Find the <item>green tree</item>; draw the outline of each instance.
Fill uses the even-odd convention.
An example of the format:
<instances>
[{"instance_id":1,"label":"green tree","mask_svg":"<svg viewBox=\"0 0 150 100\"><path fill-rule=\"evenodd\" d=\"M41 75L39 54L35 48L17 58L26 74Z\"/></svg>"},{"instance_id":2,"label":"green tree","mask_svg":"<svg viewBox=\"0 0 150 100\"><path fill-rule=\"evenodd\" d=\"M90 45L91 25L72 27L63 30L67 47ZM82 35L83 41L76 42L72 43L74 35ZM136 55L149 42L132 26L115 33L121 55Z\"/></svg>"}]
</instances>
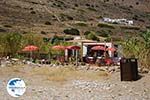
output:
<instances>
[{"instance_id":1,"label":"green tree","mask_svg":"<svg viewBox=\"0 0 150 100\"><path fill-rule=\"evenodd\" d=\"M150 69L150 30L147 30L147 31L140 34L141 38L142 36L143 41L141 41L141 46L143 46L143 48L140 53L139 55L140 61L141 59L141 64L142 66L147 68Z\"/></svg>"},{"instance_id":2,"label":"green tree","mask_svg":"<svg viewBox=\"0 0 150 100\"><path fill-rule=\"evenodd\" d=\"M88 40L89 39L99 41L99 39L95 34L94 32L90 32L89 34L85 36Z\"/></svg>"},{"instance_id":3,"label":"green tree","mask_svg":"<svg viewBox=\"0 0 150 100\"><path fill-rule=\"evenodd\" d=\"M134 38L130 38L123 43L124 53L123 51L124 56L129 57L133 57L138 58L139 56L140 50L141 52L140 41L138 39Z\"/></svg>"},{"instance_id":4,"label":"green tree","mask_svg":"<svg viewBox=\"0 0 150 100\"><path fill-rule=\"evenodd\" d=\"M22 35L18 33L10 33L6 34L3 38L3 40L4 52L7 54L11 54L13 56L19 51L21 47Z\"/></svg>"},{"instance_id":5,"label":"green tree","mask_svg":"<svg viewBox=\"0 0 150 100\"><path fill-rule=\"evenodd\" d=\"M146 49L150 49L150 30L147 30L147 31L140 34L140 35L144 41L144 45Z\"/></svg>"}]
</instances>

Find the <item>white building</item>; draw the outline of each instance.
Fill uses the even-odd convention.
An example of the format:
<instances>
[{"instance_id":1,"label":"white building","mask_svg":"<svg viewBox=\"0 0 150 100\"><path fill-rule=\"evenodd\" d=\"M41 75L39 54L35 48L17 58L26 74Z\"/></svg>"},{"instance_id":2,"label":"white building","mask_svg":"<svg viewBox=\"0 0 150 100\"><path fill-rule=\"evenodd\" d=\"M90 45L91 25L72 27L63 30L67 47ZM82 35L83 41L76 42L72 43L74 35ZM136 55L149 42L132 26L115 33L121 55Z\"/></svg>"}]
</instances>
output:
<instances>
[{"instance_id":1,"label":"white building","mask_svg":"<svg viewBox=\"0 0 150 100\"><path fill-rule=\"evenodd\" d=\"M133 25L135 23L131 20L129 20L122 18L124 19L113 19L107 18L103 18L103 21L109 23L114 23L128 25Z\"/></svg>"}]
</instances>

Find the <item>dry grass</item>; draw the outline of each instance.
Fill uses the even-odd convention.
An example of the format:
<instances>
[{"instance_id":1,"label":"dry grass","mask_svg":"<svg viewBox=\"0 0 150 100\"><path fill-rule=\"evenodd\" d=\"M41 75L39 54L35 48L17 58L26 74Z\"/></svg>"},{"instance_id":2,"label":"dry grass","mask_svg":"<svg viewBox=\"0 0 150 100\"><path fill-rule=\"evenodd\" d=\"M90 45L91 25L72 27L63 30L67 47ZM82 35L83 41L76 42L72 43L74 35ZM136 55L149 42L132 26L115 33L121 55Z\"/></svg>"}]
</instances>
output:
<instances>
[{"instance_id":1,"label":"dry grass","mask_svg":"<svg viewBox=\"0 0 150 100\"><path fill-rule=\"evenodd\" d=\"M77 70L72 67L55 68L42 67L40 68L36 68L31 71L31 73L35 75L35 74L38 75L43 75L47 77L47 80L57 82L62 82L75 79L81 79L96 80L101 79L102 76L107 76L108 74L106 72L98 71L97 72L93 71L89 71Z\"/></svg>"},{"instance_id":2,"label":"dry grass","mask_svg":"<svg viewBox=\"0 0 150 100\"><path fill-rule=\"evenodd\" d=\"M101 71L79 70L75 69L72 65L72 67L67 67L65 66L61 68L51 67L46 67L44 66L40 67L36 67L20 65L14 65L16 66L6 67L0 68L0 75L5 75L3 76L12 75L19 75L17 74L28 77L28 76L35 77L33 76L38 76L40 78L45 78L41 80L45 80L45 79L51 82L56 82L61 83L71 80L77 79L94 80L98 80L104 78L102 77L109 75L105 72Z\"/></svg>"}]
</instances>

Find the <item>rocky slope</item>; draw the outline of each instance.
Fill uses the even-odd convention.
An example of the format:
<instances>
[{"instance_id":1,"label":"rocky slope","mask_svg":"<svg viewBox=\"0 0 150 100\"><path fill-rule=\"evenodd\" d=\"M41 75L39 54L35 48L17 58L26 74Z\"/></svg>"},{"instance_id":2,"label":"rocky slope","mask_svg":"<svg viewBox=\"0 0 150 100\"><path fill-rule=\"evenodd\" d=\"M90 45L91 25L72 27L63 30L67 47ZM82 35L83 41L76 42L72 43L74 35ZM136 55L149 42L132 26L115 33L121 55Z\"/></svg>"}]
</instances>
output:
<instances>
[{"instance_id":1,"label":"rocky slope","mask_svg":"<svg viewBox=\"0 0 150 100\"><path fill-rule=\"evenodd\" d=\"M46 33L62 33L65 28L73 27L78 28L82 31L93 30L99 30L98 26L97 28L95 24L96 22L97 24L99 20L104 17L117 18L126 18L132 20L134 20L135 24L135 25L144 27L149 25L150 23L150 5L149 7L150 1L148 0L1 0L0 3L0 31L1 33L8 32L19 32L23 33L30 32L40 33L43 31ZM74 25L76 21L86 21L90 22L87 27L83 27ZM93 22L95 26L91 26L93 25Z\"/></svg>"}]
</instances>

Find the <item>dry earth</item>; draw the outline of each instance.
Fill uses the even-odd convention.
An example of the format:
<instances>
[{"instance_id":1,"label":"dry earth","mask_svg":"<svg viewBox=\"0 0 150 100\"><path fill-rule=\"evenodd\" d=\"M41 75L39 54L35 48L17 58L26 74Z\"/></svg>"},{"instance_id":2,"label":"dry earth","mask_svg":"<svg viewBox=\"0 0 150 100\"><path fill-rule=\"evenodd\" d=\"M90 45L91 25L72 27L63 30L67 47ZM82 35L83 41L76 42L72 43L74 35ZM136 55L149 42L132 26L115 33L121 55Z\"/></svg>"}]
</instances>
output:
<instances>
[{"instance_id":1,"label":"dry earth","mask_svg":"<svg viewBox=\"0 0 150 100\"><path fill-rule=\"evenodd\" d=\"M17 99L18 100L150 100L150 83L149 85L150 79L150 74L140 74L143 76L139 80L131 82L121 82L120 79L120 73L118 72L114 72L116 73L105 75L107 74L93 74L96 73L101 73L103 72L89 71L84 72L76 71L78 75L72 70L67 70L65 73L65 69L62 69L64 73L57 68L45 67L46 66L41 67L25 65L21 66L5 67L0 67L0 100L16 100L16 98L11 97L7 92L6 87L8 80L15 77L19 77L23 79L25 81L27 88L25 94ZM58 71L59 74L55 74L57 73L54 71ZM93 77L85 77L89 75ZM69 77L66 81L65 77ZM56 75L60 75L61 78L60 78ZM56 79L51 78L54 76ZM62 78L61 75L65 75ZM81 77L75 77L76 75ZM89 74L84 74L84 73L88 73Z\"/></svg>"}]
</instances>

